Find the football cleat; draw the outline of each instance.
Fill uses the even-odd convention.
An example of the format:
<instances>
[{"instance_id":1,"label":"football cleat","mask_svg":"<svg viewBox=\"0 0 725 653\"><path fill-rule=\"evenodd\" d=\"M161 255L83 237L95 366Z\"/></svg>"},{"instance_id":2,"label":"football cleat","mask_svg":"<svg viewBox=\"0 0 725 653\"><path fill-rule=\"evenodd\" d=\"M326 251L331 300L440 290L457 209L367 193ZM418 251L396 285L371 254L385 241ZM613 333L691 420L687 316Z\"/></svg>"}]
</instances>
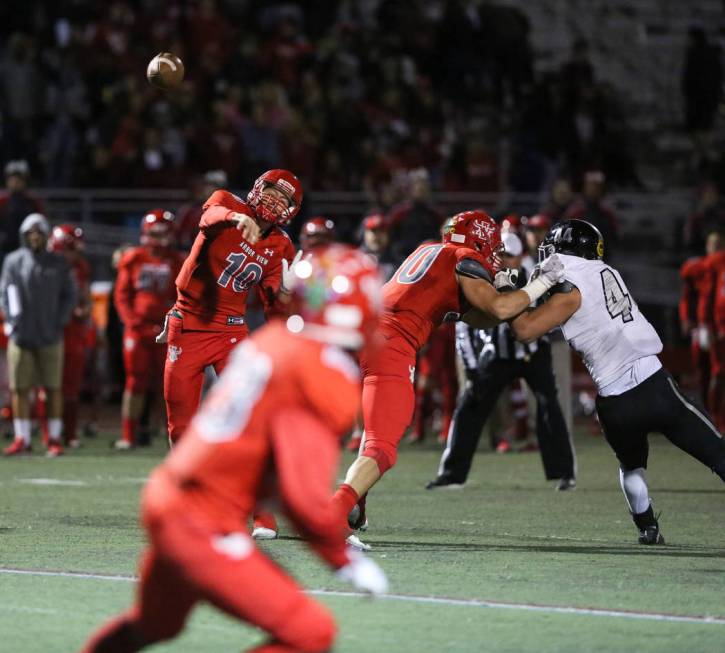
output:
<instances>
[{"instance_id":1,"label":"football cleat","mask_svg":"<svg viewBox=\"0 0 725 653\"><path fill-rule=\"evenodd\" d=\"M659 514L655 516L653 510L652 505L650 505L647 510L642 513L632 514L633 520L639 531L638 543L645 545L664 545L665 541L660 531L658 522Z\"/></svg>"},{"instance_id":2,"label":"football cleat","mask_svg":"<svg viewBox=\"0 0 725 653\"><path fill-rule=\"evenodd\" d=\"M66 444L67 447L72 449L76 449L81 447L82 445L81 441L76 437L77 438L72 438L67 441Z\"/></svg>"},{"instance_id":3,"label":"football cleat","mask_svg":"<svg viewBox=\"0 0 725 653\"><path fill-rule=\"evenodd\" d=\"M270 528L260 526L254 528L252 534L252 538L256 540L270 540L278 538L278 532Z\"/></svg>"},{"instance_id":4,"label":"football cleat","mask_svg":"<svg viewBox=\"0 0 725 653\"><path fill-rule=\"evenodd\" d=\"M359 500L358 502L352 509L348 515L348 526L354 530L367 530L368 526L368 522L366 516L366 493Z\"/></svg>"},{"instance_id":5,"label":"football cleat","mask_svg":"<svg viewBox=\"0 0 725 653\"><path fill-rule=\"evenodd\" d=\"M372 550L371 546L361 541L355 534L350 534L346 539L346 543L352 548L358 551L366 552Z\"/></svg>"},{"instance_id":6,"label":"football cleat","mask_svg":"<svg viewBox=\"0 0 725 653\"><path fill-rule=\"evenodd\" d=\"M665 540L659 529L657 522L655 524L639 531L638 543L645 545L665 545Z\"/></svg>"},{"instance_id":7,"label":"football cleat","mask_svg":"<svg viewBox=\"0 0 725 653\"><path fill-rule=\"evenodd\" d=\"M555 488L558 491L563 491L572 490L576 488L576 480L572 477L564 477L560 479Z\"/></svg>"},{"instance_id":8,"label":"football cleat","mask_svg":"<svg viewBox=\"0 0 725 653\"><path fill-rule=\"evenodd\" d=\"M435 480L431 481L426 484L425 489L430 490L439 488L444 489L456 490L457 489L463 489L465 482L459 482L452 480L449 478L439 476Z\"/></svg>"},{"instance_id":9,"label":"football cleat","mask_svg":"<svg viewBox=\"0 0 725 653\"><path fill-rule=\"evenodd\" d=\"M127 440L119 439L112 444L113 448L119 451L128 451L134 448L135 445Z\"/></svg>"},{"instance_id":10,"label":"football cleat","mask_svg":"<svg viewBox=\"0 0 725 653\"><path fill-rule=\"evenodd\" d=\"M3 455L6 456L20 455L27 454L31 453L32 449L31 445L29 444L26 445L23 439L16 438L9 446L3 449Z\"/></svg>"},{"instance_id":11,"label":"football cleat","mask_svg":"<svg viewBox=\"0 0 725 653\"><path fill-rule=\"evenodd\" d=\"M57 457L63 455L64 451L62 445L58 442L50 441L48 445L46 453L46 457L50 458Z\"/></svg>"},{"instance_id":12,"label":"football cleat","mask_svg":"<svg viewBox=\"0 0 725 653\"><path fill-rule=\"evenodd\" d=\"M508 453L512 451L512 448L509 442L505 440L501 440L497 445L495 451L500 454L504 453Z\"/></svg>"}]
</instances>

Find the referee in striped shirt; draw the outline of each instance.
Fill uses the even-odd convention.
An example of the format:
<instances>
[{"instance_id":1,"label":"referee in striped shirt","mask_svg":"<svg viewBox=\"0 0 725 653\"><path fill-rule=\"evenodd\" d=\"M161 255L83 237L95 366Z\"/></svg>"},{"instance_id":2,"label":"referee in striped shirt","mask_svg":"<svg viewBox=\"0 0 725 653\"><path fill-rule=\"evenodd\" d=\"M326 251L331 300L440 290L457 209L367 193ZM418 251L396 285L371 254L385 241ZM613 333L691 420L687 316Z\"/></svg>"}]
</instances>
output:
<instances>
[{"instance_id":1,"label":"referee in striped shirt","mask_svg":"<svg viewBox=\"0 0 725 653\"><path fill-rule=\"evenodd\" d=\"M467 376L466 387L458 402L448 436L446 448L441 459L437 478L426 485L427 489L462 486L466 481L482 430L500 395L515 379L522 378L533 392L537 401L536 432L545 473L547 480L558 480L557 490L567 490L575 487L575 457L570 437L558 398L557 388L552 366L551 347L547 335L530 344L517 342L507 322L485 330L475 329L459 321L456 325L456 347ZM522 242L513 232L502 235L505 252L502 258L505 267L519 270L517 286L524 286L531 270L521 268Z\"/></svg>"}]
</instances>

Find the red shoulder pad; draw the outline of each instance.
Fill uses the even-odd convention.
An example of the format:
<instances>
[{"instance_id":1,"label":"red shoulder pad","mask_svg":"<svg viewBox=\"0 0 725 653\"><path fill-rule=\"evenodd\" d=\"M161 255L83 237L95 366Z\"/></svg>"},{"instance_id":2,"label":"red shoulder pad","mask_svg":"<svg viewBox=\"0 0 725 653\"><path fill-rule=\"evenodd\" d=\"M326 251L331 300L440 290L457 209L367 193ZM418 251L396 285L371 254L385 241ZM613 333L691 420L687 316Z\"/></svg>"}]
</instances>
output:
<instances>
[{"instance_id":1,"label":"red shoulder pad","mask_svg":"<svg viewBox=\"0 0 725 653\"><path fill-rule=\"evenodd\" d=\"M215 190L203 205L203 209L205 210L212 206L223 206L229 210L248 215L254 218L254 212L242 199L226 190Z\"/></svg>"}]
</instances>

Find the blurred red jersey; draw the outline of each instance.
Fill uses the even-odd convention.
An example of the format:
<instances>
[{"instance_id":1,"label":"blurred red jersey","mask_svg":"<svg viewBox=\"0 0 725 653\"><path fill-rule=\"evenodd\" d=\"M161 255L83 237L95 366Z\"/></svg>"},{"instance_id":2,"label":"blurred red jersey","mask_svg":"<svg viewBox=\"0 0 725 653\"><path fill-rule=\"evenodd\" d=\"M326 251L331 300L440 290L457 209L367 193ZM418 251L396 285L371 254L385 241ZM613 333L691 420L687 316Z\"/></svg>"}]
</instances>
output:
<instances>
[{"instance_id":1,"label":"blurred red jersey","mask_svg":"<svg viewBox=\"0 0 725 653\"><path fill-rule=\"evenodd\" d=\"M358 413L361 389L358 368L350 357L338 348L290 334L282 322L273 322L260 329L235 349L225 370L193 420L186 434L151 478L145 496L146 517L152 519L156 511L181 509L191 511L218 532L231 532L246 528L246 521L259 501L279 499L286 514L327 559L338 565L344 563L344 538L338 528L339 518L330 501L330 489L337 470L340 437L352 424Z\"/></svg>"},{"instance_id":2,"label":"blurred red jersey","mask_svg":"<svg viewBox=\"0 0 725 653\"><path fill-rule=\"evenodd\" d=\"M80 323L84 324L88 321L88 316L87 312L89 308L90 296L90 283L91 271L90 266L86 259L82 258L78 258L71 263L71 268L77 288L77 310L72 314L72 318L66 328L75 323Z\"/></svg>"},{"instance_id":3,"label":"blurred red jersey","mask_svg":"<svg viewBox=\"0 0 725 653\"><path fill-rule=\"evenodd\" d=\"M446 314L450 312L463 313L470 308L461 293L456 276L456 266L460 260L473 259L483 264L481 257L472 249L451 244L429 243L420 246L403 262L391 279L383 288L384 311L380 320L382 333L389 338L398 334L417 350L424 345L433 329L441 324Z\"/></svg>"},{"instance_id":4,"label":"blurred red jersey","mask_svg":"<svg viewBox=\"0 0 725 653\"><path fill-rule=\"evenodd\" d=\"M706 257L697 257L686 260L680 268L680 275L683 281L683 288L679 304L679 316L682 324L688 324L692 326L696 325L699 300L702 292L703 281L705 280L706 268L704 264Z\"/></svg>"},{"instance_id":5,"label":"blurred red jersey","mask_svg":"<svg viewBox=\"0 0 725 653\"><path fill-rule=\"evenodd\" d=\"M117 279L114 291L114 301L121 320L127 328L133 328L146 324L161 325L176 296L174 284L174 280L182 266L183 256L179 253L169 249L157 256L147 247L140 246L127 250L120 260Z\"/></svg>"},{"instance_id":6,"label":"blurred red jersey","mask_svg":"<svg viewBox=\"0 0 725 653\"><path fill-rule=\"evenodd\" d=\"M710 255L705 258L703 263L704 273L703 280L701 284L701 294L699 304L698 316L701 323L712 325L717 333L721 336L725 334L725 250Z\"/></svg>"},{"instance_id":7,"label":"blurred red jersey","mask_svg":"<svg viewBox=\"0 0 725 653\"><path fill-rule=\"evenodd\" d=\"M282 259L292 260L295 253L294 246L285 232L274 225L254 246L248 242L234 224L227 221L228 213L233 212L254 216L252 209L238 197L226 191L214 191L204 207L199 233L176 281L178 296L175 307L183 314L185 329L211 331L222 330L226 327L238 328L244 324L248 291L256 286L267 313L272 310L281 283Z\"/></svg>"}]
</instances>

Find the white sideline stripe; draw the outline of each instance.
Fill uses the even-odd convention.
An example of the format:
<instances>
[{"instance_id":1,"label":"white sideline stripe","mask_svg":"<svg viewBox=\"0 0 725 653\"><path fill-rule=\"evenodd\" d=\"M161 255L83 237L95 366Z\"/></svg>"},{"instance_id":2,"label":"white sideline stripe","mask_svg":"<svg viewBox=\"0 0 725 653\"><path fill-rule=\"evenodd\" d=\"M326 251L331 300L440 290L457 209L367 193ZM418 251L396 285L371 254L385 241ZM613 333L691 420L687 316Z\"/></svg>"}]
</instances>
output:
<instances>
[{"instance_id":1,"label":"white sideline stripe","mask_svg":"<svg viewBox=\"0 0 725 653\"><path fill-rule=\"evenodd\" d=\"M73 487L88 486L87 482L79 480L58 479L48 478L17 478L16 481L20 483L43 486L75 486Z\"/></svg>"},{"instance_id":2,"label":"white sideline stripe","mask_svg":"<svg viewBox=\"0 0 725 653\"><path fill-rule=\"evenodd\" d=\"M567 606L544 605L504 602L489 600L448 598L444 597L408 595L400 594L385 594L377 599L439 605L448 605L464 607L477 607L584 616L604 617L684 623L725 625L725 618L709 616L687 616L663 613L613 610ZM134 582L138 579L134 576L106 574L97 574L81 572L47 571L5 568L0 567L0 574L78 578L85 579L127 582ZM310 595L355 598L370 598L366 593L318 589L306 591Z\"/></svg>"}]
</instances>

